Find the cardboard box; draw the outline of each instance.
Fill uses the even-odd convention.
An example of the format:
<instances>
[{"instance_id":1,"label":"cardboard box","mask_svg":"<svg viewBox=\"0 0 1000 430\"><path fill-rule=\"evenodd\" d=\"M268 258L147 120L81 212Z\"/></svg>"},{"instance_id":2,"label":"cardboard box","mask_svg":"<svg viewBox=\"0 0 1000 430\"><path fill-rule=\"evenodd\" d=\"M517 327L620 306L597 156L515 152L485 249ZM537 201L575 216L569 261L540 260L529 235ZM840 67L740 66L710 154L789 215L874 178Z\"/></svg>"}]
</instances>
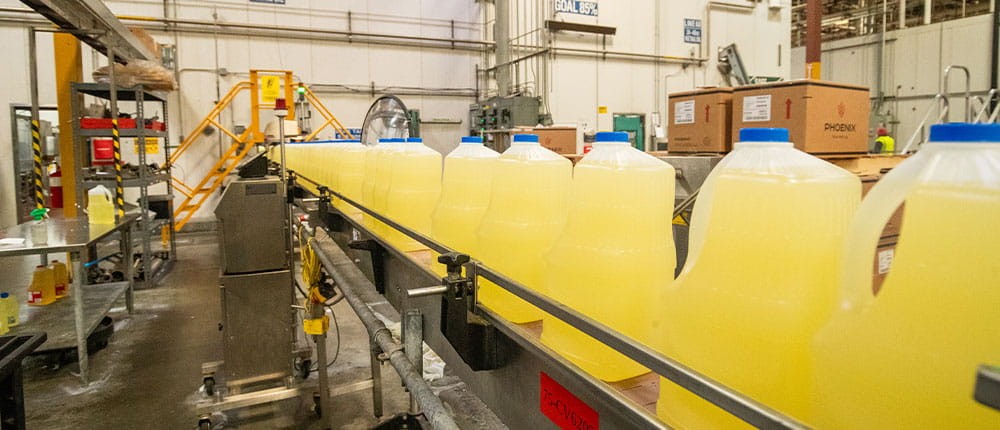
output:
<instances>
[{"instance_id":1,"label":"cardboard box","mask_svg":"<svg viewBox=\"0 0 1000 430\"><path fill-rule=\"evenodd\" d=\"M867 153L869 146L869 123L870 97L868 88L814 80L798 80L792 81L755 85L736 88L733 94L732 134L737 141L739 129L750 127L773 127L788 128L795 147L807 152L819 154L842 153Z\"/></svg>"},{"instance_id":2,"label":"cardboard box","mask_svg":"<svg viewBox=\"0 0 1000 430\"><path fill-rule=\"evenodd\" d=\"M512 134L535 134L539 136L539 141L542 146L560 154L578 154L577 128L573 127L537 127L535 128L515 130Z\"/></svg>"},{"instance_id":3,"label":"cardboard box","mask_svg":"<svg viewBox=\"0 0 1000 430\"><path fill-rule=\"evenodd\" d=\"M719 87L669 94L668 99L668 151L672 153L726 153L732 149L732 112L733 88Z\"/></svg>"},{"instance_id":4,"label":"cardboard box","mask_svg":"<svg viewBox=\"0 0 1000 430\"><path fill-rule=\"evenodd\" d=\"M888 238L886 239L881 239L876 251L873 264L873 277L872 292L877 296L890 270L895 258L896 238Z\"/></svg>"},{"instance_id":5,"label":"cardboard box","mask_svg":"<svg viewBox=\"0 0 1000 430\"><path fill-rule=\"evenodd\" d=\"M887 222L883 230L881 237L883 238L894 238L899 235L903 219L904 205L900 205ZM862 196L864 197L880 178L879 176L862 176Z\"/></svg>"}]
</instances>

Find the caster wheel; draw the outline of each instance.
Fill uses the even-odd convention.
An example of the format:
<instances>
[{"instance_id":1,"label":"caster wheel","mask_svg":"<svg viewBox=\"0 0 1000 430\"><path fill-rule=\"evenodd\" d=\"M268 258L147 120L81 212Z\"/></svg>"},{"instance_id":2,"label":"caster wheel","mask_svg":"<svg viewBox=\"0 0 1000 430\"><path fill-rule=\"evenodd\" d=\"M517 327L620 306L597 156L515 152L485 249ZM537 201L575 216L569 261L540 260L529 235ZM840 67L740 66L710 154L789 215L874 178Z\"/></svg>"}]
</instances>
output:
<instances>
[{"instance_id":1,"label":"caster wheel","mask_svg":"<svg viewBox=\"0 0 1000 430\"><path fill-rule=\"evenodd\" d=\"M312 363L310 359L306 359L301 361L300 368L300 378L304 380L310 376Z\"/></svg>"},{"instance_id":2,"label":"caster wheel","mask_svg":"<svg viewBox=\"0 0 1000 430\"><path fill-rule=\"evenodd\" d=\"M321 399L320 395L318 393L314 393L313 395L314 407L314 411L316 415L318 418L322 418L322 414Z\"/></svg>"},{"instance_id":3,"label":"caster wheel","mask_svg":"<svg viewBox=\"0 0 1000 430\"><path fill-rule=\"evenodd\" d=\"M201 430L211 430L212 428L212 424L210 419L206 418L203 418L198 420L198 429Z\"/></svg>"},{"instance_id":4,"label":"caster wheel","mask_svg":"<svg viewBox=\"0 0 1000 430\"><path fill-rule=\"evenodd\" d=\"M205 377L203 380L203 384L205 391L206 395L213 396L215 393L215 382L214 377Z\"/></svg>"}]
</instances>

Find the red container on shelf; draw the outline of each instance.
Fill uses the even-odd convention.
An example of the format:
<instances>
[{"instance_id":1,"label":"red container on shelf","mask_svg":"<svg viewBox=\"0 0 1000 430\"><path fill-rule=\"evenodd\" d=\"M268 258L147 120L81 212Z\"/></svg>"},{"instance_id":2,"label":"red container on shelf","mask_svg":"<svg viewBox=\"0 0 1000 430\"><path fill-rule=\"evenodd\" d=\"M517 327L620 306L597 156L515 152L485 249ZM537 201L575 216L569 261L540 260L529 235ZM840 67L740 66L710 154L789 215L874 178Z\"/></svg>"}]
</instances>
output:
<instances>
[{"instance_id":1,"label":"red container on shelf","mask_svg":"<svg viewBox=\"0 0 1000 430\"><path fill-rule=\"evenodd\" d=\"M80 127L83 129L112 129L112 118L93 118L85 117L80 119ZM120 118L118 121L118 129L131 129L136 128L136 120L129 118Z\"/></svg>"},{"instance_id":2,"label":"red container on shelf","mask_svg":"<svg viewBox=\"0 0 1000 430\"><path fill-rule=\"evenodd\" d=\"M112 165L114 162L114 153L113 138L91 138L92 150L91 165Z\"/></svg>"}]
</instances>

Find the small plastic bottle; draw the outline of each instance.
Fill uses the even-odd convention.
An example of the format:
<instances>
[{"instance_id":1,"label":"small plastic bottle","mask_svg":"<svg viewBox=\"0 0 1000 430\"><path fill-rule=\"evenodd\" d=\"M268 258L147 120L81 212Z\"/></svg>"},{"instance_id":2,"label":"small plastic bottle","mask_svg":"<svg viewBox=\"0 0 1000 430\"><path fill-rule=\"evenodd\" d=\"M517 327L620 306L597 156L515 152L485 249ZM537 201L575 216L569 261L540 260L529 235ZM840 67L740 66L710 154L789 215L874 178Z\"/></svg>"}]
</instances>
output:
<instances>
[{"instance_id":1,"label":"small plastic bottle","mask_svg":"<svg viewBox=\"0 0 1000 430\"><path fill-rule=\"evenodd\" d=\"M17 300L7 292L0 292L0 318L7 327L14 327L19 325L19 304Z\"/></svg>"},{"instance_id":2,"label":"small plastic bottle","mask_svg":"<svg viewBox=\"0 0 1000 430\"><path fill-rule=\"evenodd\" d=\"M33 220L30 226L30 230L31 240L33 245L43 245L47 244L48 232L47 216L48 210L47 208L38 208L31 211L30 215L32 216Z\"/></svg>"}]
</instances>

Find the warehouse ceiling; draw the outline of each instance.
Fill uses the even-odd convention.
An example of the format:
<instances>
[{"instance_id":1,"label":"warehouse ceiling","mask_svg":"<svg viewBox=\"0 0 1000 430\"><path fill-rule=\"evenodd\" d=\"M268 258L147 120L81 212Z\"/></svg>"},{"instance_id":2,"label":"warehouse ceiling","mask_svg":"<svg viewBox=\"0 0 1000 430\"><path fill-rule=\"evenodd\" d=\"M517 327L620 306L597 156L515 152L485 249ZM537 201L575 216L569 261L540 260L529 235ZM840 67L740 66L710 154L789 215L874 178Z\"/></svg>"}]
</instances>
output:
<instances>
[{"instance_id":1,"label":"warehouse ceiling","mask_svg":"<svg viewBox=\"0 0 1000 430\"><path fill-rule=\"evenodd\" d=\"M839 0L823 0L822 39L827 41L874 34L882 30L883 15L885 16L886 30L894 30L900 27L899 11L901 4L905 4L905 27L924 25L924 0L918 0L853 0L849 1ZM990 0L932 0L931 22L934 23L989 13ZM806 31L805 0L793 0L792 17L792 43L795 47L804 45Z\"/></svg>"}]
</instances>

